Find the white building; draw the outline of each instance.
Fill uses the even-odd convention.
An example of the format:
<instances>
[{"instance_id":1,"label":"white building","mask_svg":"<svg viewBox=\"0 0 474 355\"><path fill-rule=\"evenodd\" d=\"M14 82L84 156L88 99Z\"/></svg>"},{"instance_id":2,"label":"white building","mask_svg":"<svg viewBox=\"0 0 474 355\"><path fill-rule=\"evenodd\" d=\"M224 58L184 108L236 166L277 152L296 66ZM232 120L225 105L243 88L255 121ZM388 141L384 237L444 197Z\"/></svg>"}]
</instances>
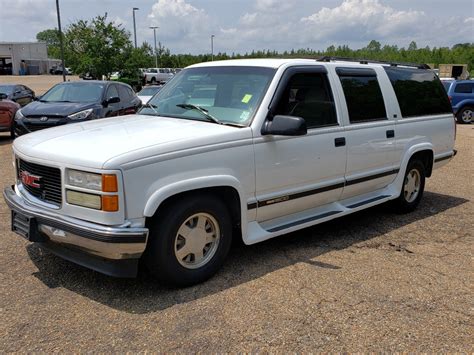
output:
<instances>
[{"instance_id":1,"label":"white building","mask_svg":"<svg viewBox=\"0 0 474 355\"><path fill-rule=\"evenodd\" d=\"M43 42L0 42L0 75L25 75L29 74L33 75L38 74L47 74L52 66L60 63L60 60L54 59L49 59L47 53L47 44Z\"/></svg>"}]
</instances>

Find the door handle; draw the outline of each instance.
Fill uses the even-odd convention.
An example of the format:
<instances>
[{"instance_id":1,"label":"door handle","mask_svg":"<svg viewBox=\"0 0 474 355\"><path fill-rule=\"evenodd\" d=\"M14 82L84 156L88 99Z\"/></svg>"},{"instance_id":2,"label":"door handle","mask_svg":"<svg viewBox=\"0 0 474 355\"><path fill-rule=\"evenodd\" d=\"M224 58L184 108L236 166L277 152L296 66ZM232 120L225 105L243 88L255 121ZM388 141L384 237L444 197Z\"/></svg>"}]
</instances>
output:
<instances>
[{"instance_id":1,"label":"door handle","mask_svg":"<svg viewBox=\"0 0 474 355\"><path fill-rule=\"evenodd\" d=\"M386 133L386 138L393 138L395 137L395 133L394 130L387 130Z\"/></svg>"},{"instance_id":2,"label":"door handle","mask_svg":"<svg viewBox=\"0 0 474 355\"><path fill-rule=\"evenodd\" d=\"M339 138L335 138L335 147L339 147L344 146L346 145L346 141L345 137L337 137Z\"/></svg>"}]
</instances>

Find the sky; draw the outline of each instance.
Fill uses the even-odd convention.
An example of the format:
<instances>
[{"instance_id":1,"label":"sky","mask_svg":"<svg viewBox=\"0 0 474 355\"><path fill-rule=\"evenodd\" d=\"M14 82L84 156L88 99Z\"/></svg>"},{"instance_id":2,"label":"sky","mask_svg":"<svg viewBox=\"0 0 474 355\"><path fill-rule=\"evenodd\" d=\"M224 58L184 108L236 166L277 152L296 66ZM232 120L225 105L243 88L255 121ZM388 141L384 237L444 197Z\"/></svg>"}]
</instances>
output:
<instances>
[{"instance_id":1,"label":"sky","mask_svg":"<svg viewBox=\"0 0 474 355\"><path fill-rule=\"evenodd\" d=\"M324 50L330 45L348 45L353 49L364 47L372 38L382 43L407 47L411 41L417 41L418 47L451 46L457 43L474 42L474 0L60 0L62 27L81 19L87 19L107 13L109 19L123 26L133 34L132 7L136 7L137 40L139 45L145 40L153 45L153 32L148 26L158 26L157 39L173 53L211 53L211 37L214 33L214 52L243 53L261 49L281 51L302 48ZM34 41L37 31L57 27L55 0L0 0L0 42Z\"/></svg>"}]
</instances>

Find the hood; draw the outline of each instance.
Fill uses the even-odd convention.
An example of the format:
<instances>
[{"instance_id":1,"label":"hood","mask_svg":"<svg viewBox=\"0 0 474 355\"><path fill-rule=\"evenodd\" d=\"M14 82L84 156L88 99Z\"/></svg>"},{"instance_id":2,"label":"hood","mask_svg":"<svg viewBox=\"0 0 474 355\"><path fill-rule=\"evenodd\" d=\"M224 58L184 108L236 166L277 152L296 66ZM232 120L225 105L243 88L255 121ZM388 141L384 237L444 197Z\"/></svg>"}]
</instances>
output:
<instances>
[{"instance_id":1,"label":"hood","mask_svg":"<svg viewBox=\"0 0 474 355\"><path fill-rule=\"evenodd\" d=\"M89 103L73 103L51 102L46 102L34 101L24 107L21 111L24 116L36 115L55 116L67 116L74 113L87 109L97 107L99 104L95 102Z\"/></svg>"},{"instance_id":2,"label":"hood","mask_svg":"<svg viewBox=\"0 0 474 355\"><path fill-rule=\"evenodd\" d=\"M118 169L122 163L183 149L251 137L251 128L239 128L200 121L180 119L156 116L136 115L129 115L70 124L47 129L21 136L15 140L13 146L15 151L33 158L61 163L99 169Z\"/></svg>"}]
</instances>

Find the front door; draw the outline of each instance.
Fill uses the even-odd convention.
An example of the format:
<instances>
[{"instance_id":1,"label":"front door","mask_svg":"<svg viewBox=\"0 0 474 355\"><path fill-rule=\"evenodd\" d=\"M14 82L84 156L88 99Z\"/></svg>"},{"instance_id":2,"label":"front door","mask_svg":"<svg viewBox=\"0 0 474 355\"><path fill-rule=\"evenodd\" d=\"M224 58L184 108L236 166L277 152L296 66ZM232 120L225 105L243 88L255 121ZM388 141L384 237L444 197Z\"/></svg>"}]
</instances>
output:
<instances>
[{"instance_id":1,"label":"front door","mask_svg":"<svg viewBox=\"0 0 474 355\"><path fill-rule=\"evenodd\" d=\"M263 136L254 139L256 174L257 219L260 222L299 212L339 200L343 188L346 159L346 146L339 142L345 130L339 124L332 91L324 67L314 66L289 68L284 74L277 92L277 96L271 106L271 115L290 115L304 118L309 132L303 136L294 137L278 136Z\"/></svg>"}]
</instances>

